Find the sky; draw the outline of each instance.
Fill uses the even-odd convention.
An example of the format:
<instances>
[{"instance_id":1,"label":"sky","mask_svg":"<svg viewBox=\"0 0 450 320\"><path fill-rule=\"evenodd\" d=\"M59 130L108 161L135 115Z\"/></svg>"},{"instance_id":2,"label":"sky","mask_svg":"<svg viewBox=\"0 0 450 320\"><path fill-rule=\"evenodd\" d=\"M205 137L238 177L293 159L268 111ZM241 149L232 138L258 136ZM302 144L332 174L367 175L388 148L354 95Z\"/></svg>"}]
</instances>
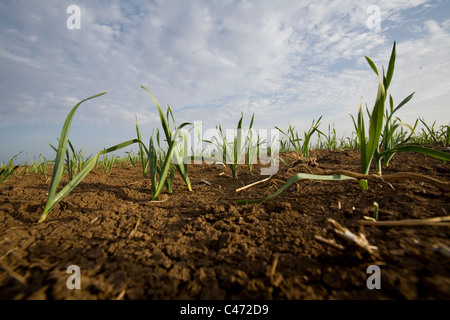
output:
<instances>
[{"instance_id":1,"label":"sky","mask_svg":"<svg viewBox=\"0 0 450 320\"><path fill-rule=\"evenodd\" d=\"M387 67L394 40L397 44L397 56L394 74L388 93L392 95L395 106L414 91L414 98L397 113L404 123L413 124L419 116L431 125L436 120L436 126L450 124L450 1L403 0L359 1L341 0L319 1L267 0L243 1L231 0L155 1L3 0L0 4L0 162L5 163L15 155L22 152L15 162L37 159L41 154L49 160L56 156L49 143L56 145L68 113L80 101L103 91L107 94L83 103L76 112L71 125L69 138L77 150L82 149L88 155L136 137L136 116L145 142L160 124L156 107L150 96L140 86L146 86L155 96L163 108L170 104L177 124L185 122L202 122L202 133L219 125L226 129L235 129L242 112L244 128L248 126L254 112L254 129L265 130L292 125L301 134L311 126L312 121L322 116L320 129L326 133L329 124L334 125L339 137L350 136L354 128L350 114L356 116L361 101L371 107L375 101L379 81L364 57L369 56L380 70ZM138 150L130 147L123 151Z\"/></svg>"}]
</instances>

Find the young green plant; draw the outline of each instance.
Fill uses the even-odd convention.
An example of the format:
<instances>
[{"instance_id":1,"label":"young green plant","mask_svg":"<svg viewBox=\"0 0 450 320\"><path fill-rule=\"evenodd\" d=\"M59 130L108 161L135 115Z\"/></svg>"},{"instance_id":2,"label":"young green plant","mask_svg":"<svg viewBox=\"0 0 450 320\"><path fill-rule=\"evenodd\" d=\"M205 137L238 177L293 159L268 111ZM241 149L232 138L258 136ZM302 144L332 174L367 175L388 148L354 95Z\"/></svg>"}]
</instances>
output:
<instances>
[{"instance_id":1,"label":"young green plant","mask_svg":"<svg viewBox=\"0 0 450 320\"><path fill-rule=\"evenodd\" d=\"M68 174L69 180L72 180L74 176L78 173L77 172L81 171L85 161L83 159L84 152L82 152L82 148L78 151L77 152L73 146L69 138L68 143L68 148L66 148L65 159L65 164L66 162L65 169L63 175ZM56 147L49 143L50 147L56 152L58 151ZM72 152L71 154L69 150L69 148Z\"/></svg>"},{"instance_id":2,"label":"young green plant","mask_svg":"<svg viewBox=\"0 0 450 320\"><path fill-rule=\"evenodd\" d=\"M413 97L414 93L413 93L406 98L394 109L394 105L392 96L390 96L390 108L386 110L385 119L385 123L381 137L380 148L376 150L374 157L375 157L376 169L377 174L381 175L381 170L383 157L380 156L379 149L384 150L382 151L392 150L393 148L407 143L414 133L417 122L414 128L407 124L401 122L399 118L393 119L393 114L397 111L409 101ZM392 153L384 157L384 166L388 166L390 161L395 154L396 153ZM401 130L400 134L396 132L399 130L397 129L403 129L403 125L409 128L411 132L407 138L406 133Z\"/></svg>"},{"instance_id":3,"label":"young green plant","mask_svg":"<svg viewBox=\"0 0 450 320\"><path fill-rule=\"evenodd\" d=\"M221 154L223 163L227 165L230 169L234 179L238 179L237 172L237 168L239 164L245 163L246 145L249 152L249 161L254 161L250 157L255 157L255 151L252 146L250 146L252 138L252 129L254 118L254 113L251 119L249 126L249 132L244 138L244 131L242 128L243 114L241 111L241 117L238 122L236 134L233 136L232 142L228 142L227 135L223 131L221 125L217 126L218 136L214 142L210 140L203 140L206 142L215 145L218 150ZM251 167L248 169L251 170Z\"/></svg>"},{"instance_id":4,"label":"young green plant","mask_svg":"<svg viewBox=\"0 0 450 320\"><path fill-rule=\"evenodd\" d=\"M265 138L264 141L258 133L258 135L255 142L253 132L254 131L250 129L249 131L247 143L248 161L248 169L251 174L253 166L256 162L257 164L257 159L261 154L261 147L268 142Z\"/></svg>"},{"instance_id":5,"label":"young green plant","mask_svg":"<svg viewBox=\"0 0 450 320\"><path fill-rule=\"evenodd\" d=\"M284 140L283 138L280 142L281 146L281 151L286 152L291 151L293 150L297 152L297 154L301 154L302 147L301 143L300 143L302 139L299 136L297 131L295 131L295 127L293 127L289 122L289 126L286 132L283 131L283 130L276 126L274 127L278 130L284 135Z\"/></svg>"},{"instance_id":6,"label":"young green plant","mask_svg":"<svg viewBox=\"0 0 450 320\"><path fill-rule=\"evenodd\" d=\"M378 91L375 104L369 119L369 129L367 138L362 107L362 100L359 109L357 121L351 115L358 138L358 142L360 151L361 171L362 174L368 174L372 160L379 146L381 134L383 129L384 114L386 95L386 91L392 79L394 69L396 54L396 43L394 42L393 50L392 51L386 76L384 74L384 67L383 70L383 76L379 73L375 65L369 57L365 57L371 67L378 77ZM359 183L362 190L368 190L368 181L365 179L360 179Z\"/></svg>"},{"instance_id":7,"label":"young green plant","mask_svg":"<svg viewBox=\"0 0 450 320\"><path fill-rule=\"evenodd\" d=\"M320 144L319 143L320 148L324 149L325 148L329 150L334 150L338 149L338 141L336 131L333 123L333 127L332 128L330 124L328 126L328 133L327 135L323 135L325 138L325 143L321 143L321 140L319 140Z\"/></svg>"},{"instance_id":8,"label":"young green plant","mask_svg":"<svg viewBox=\"0 0 450 320\"><path fill-rule=\"evenodd\" d=\"M442 125L440 128L439 138L442 142L445 148L446 147L450 145L450 125Z\"/></svg>"},{"instance_id":9,"label":"young green plant","mask_svg":"<svg viewBox=\"0 0 450 320\"><path fill-rule=\"evenodd\" d=\"M14 165L14 160L20 153L10 159L6 165L0 164L0 183L1 183L5 182L7 178L13 174L19 167L18 165Z\"/></svg>"},{"instance_id":10,"label":"young green plant","mask_svg":"<svg viewBox=\"0 0 450 320\"><path fill-rule=\"evenodd\" d=\"M102 165L105 173L110 175L114 166L114 165L118 159L117 158L113 153L109 158L106 154L102 159Z\"/></svg>"},{"instance_id":11,"label":"young green plant","mask_svg":"<svg viewBox=\"0 0 450 320\"><path fill-rule=\"evenodd\" d=\"M417 119L413 128L409 124L404 124L397 118L393 121L391 120L394 113L412 98L413 93L402 101L394 110L392 97L390 97L390 113L386 112L386 122L381 141L380 148L383 151L376 150L375 155L376 171L378 175L381 175L382 159L384 159L384 166L388 166L389 162L396 153L401 152L411 152L418 153L429 156L442 161L450 161L450 155L447 153L425 147L419 144L409 142L412 138L417 126L418 121ZM434 122L431 128L427 127L429 131L429 136L432 137L434 143L438 143L439 133L433 129L435 124ZM405 126L409 128L411 132L408 137L401 126ZM401 129L400 133L396 132L400 127ZM420 120L426 125L423 120L419 119Z\"/></svg>"},{"instance_id":12,"label":"young green plant","mask_svg":"<svg viewBox=\"0 0 450 320\"><path fill-rule=\"evenodd\" d=\"M103 93L95 95L81 101L76 105L73 108L68 115L62 129L56 156L50 188L46 204L40 218L39 222L44 222L49 212L82 181L97 163L100 156L117 150L139 142L137 139L127 141L114 146L99 152L92 158L86 161L82 170L78 172L57 194L57 190L63 174L64 166L64 156L66 153L70 126L74 115L79 106L84 102L105 94Z\"/></svg>"},{"instance_id":13,"label":"young green plant","mask_svg":"<svg viewBox=\"0 0 450 320\"><path fill-rule=\"evenodd\" d=\"M322 118L322 115L317 121L313 120L312 124L309 130L304 132L304 142L302 146L302 153L304 157L309 158L310 141L312 136L315 132L318 132L319 136L324 134L317 128L320 126L320 122Z\"/></svg>"},{"instance_id":14,"label":"young green plant","mask_svg":"<svg viewBox=\"0 0 450 320\"><path fill-rule=\"evenodd\" d=\"M277 196L292 185L298 181L303 180L329 181L335 181L352 180L356 179L351 177L343 175L318 175L303 173L298 173L293 176L281 187L277 191L270 195L266 197L260 199L246 200L236 200L236 204L250 204L257 203L269 200Z\"/></svg>"},{"instance_id":15,"label":"young green plant","mask_svg":"<svg viewBox=\"0 0 450 320\"><path fill-rule=\"evenodd\" d=\"M397 143L393 143L393 135L396 130L401 124L397 123L392 124L390 121L393 114L411 99L414 93L405 98L394 110L392 96L390 99L390 113L386 112L386 118L387 124L384 126L384 114L386 94L392 79L396 56L396 41L394 43L386 76L383 69L383 75L380 74L371 59L366 56L366 59L373 70L377 74L379 81L378 88L378 92L374 108L369 115L369 133L367 137L366 136L363 113L360 103L360 105L357 122L351 115L357 133L361 159L361 174L368 175L372 159L376 158L378 174L381 174L381 159L385 158L388 162L396 152L414 152L427 155L443 161L450 161L450 155L436 150L426 148L422 146L407 143L406 139ZM359 182L362 190L368 190L368 183L366 179L360 179ZM384 127L383 140L381 138ZM380 146L384 149L380 152Z\"/></svg>"},{"instance_id":16,"label":"young green plant","mask_svg":"<svg viewBox=\"0 0 450 320\"><path fill-rule=\"evenodd\" d=\"M156 139L158 150L155 146L154 141L154 131L151 135L148 148L144 144L140 145L140 153L144 154L145 163L143 167L145 170L144 175L150 174L152 193L152 200L156 200L161 192L164 185L165 185L169 194L172 194L173 190L173 182L175 171L175 166L170 162L166 162L167 156L167 152L164 152L160 146L159 129L156 129ZM136 124L136 129L138 137L140 137L140 132L137 122ZM169 173L164 174L165 170L165 165L170 167Z\"/></svg>"},{"instance_id":17,"label":"young green plant","mask_svg":"<svg viewBox=\"0 0 450 320\"><path fill-rule=\"evenodd\" d=\"M284 135L286 139L292 147L294 151L306 158L309 158L310 141L314 133L318 132L319 136L324 135L319 129L320 123L322 116L316 121L314 119L309 130L304 132L303 144L301 143L302 139L299 136L297 131L294 131L295 128L290 125L286 133L277 126L274 127L278 130Z\"/></svg>"},{"instance_id":18,"label":"young green plant","mask_svg":"<svg viewBox=\"0 0 450 320\"><path fill-rule=\"evenodd\" d=\"M140 149L142 155L144 150L149 160L149 169L152 181L152 200L156 200L166 184L166 180L169 174L169 180L168 189L171 193L173 177L175 172L171 165L173 164L182 177L189 191L193 191L190 180L188 176L187 165L184 160L185 159L184 154L186 150L182 147L186 137L186 133L183 128L192 124L187 122L183 123L177 127L175 127L174 133L170 128L169 122L170 116L175 123L173 115L169 105L165 116L160 105L152 93L145 86L140 86L149 93L157 107L162 127L165 134L168 150L164 155L163 164L160 163L160 169L158 169L158 156L153 141L153 134L150 139L149 148L146 148L144 144L141 144L142 148ZM156 183L156 173L159 172L159 181ZM157 140L159 144L159 130L157 133ZM139 138L140 133L136 124L136 126Z\"/></svg>"},{"instance_id":19,"label":"young green plant","mask_svg":"<svg viewBox=\"0 0 450 320\"><path fill-rule=\"evenodd\" d=\"M428 144L436 144L438 141L438 133L436 129L435 128L436 121L435 120L431 126L427 125L424 119L419 118L420 122L425 126L426 130L423 127L422 130L422 142Z\"/></svg>"},{"instance_id":20,"label":"young green plant","mask_svg":"<svg viewBox=\"0 0 450 320\"><path fill-rule=\"evenodd\" d=\"M46 165L46 160L42 154L41 154L39 158L39 159L34 158L34 161L29 154L28 157L30 158L31 166L31 170L36 174L38 174L41 170L43 174L44 172L44 168Z\"/></svg>"},{"instance_id":21,"label":"young green plant","mask_svg":"<svg viewBox=\"0 0 450 320\"><path fill-rule=\"evenodd\" d=\"M126 152L127 156L126 161L135 168L137 168L138 155L136 154L131 150L130 152Z\"/></svg>"}]
</instances>

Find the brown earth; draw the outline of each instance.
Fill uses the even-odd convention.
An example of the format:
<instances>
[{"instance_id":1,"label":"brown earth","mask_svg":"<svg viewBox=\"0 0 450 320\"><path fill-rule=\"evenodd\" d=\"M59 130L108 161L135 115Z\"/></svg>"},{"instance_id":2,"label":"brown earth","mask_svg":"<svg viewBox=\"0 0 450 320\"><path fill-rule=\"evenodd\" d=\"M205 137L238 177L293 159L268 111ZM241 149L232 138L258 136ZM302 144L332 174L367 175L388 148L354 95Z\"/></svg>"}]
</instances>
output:
<instances>
[{"instance_id":1,"label":"brown earth","mask_svg":"<svg viewBox=\"0 0 450 320\"><path fill-rule=\"evenodd\" d=\"M37 174L11 176L0 187L0 299L220 299L300 300L305 299L450 299L450 257L447 250L450 245L450 229L448 225L378 226L363 224L363 216L373 216L375 202L379 203L379 221L400 221L406 219L423 219L450 215L450 200L434 186L415 181L369 182L370 190L364 193L356 180L327 182L309 181L298 182L272 200L258 204L238 205L234 201L238 199L255 199L271 194L296 172L315 173L327 169L343 169L359 172L359 157L356 151L320 151L311 153L316 161L300 161L294 153L281 155L291 166L280 163L279 173L271 180L237 193L236 189L264 178L259 173L259 166L254 166L252 174L244 165L238 169L239 180L231 179L229 169L218 170L212 165L188 165L193 192L189 192L180 177L176 177L173 194L162 193L158 202L150 202L149 178L143 178L140 170L131 166L119 165L108 175L101 169L94 171L50 212L45 222L37 223L47 198L50 179ZM383 173L406 172L420 173L446 181L450 180L450 165L425 156L407 153L396 155ZM376 250L369 252L344 241L334 230L329 217L355 234L363 234ZM80 266L81 274L81 290L69 290L66 284L70 275L66 269L72 265ZM379 265L381 277L381 289L368 289L367 281L371 274L366 271L370 265ZM328 245L323 239L335 242Z\"/></svg>"}]
</instances>

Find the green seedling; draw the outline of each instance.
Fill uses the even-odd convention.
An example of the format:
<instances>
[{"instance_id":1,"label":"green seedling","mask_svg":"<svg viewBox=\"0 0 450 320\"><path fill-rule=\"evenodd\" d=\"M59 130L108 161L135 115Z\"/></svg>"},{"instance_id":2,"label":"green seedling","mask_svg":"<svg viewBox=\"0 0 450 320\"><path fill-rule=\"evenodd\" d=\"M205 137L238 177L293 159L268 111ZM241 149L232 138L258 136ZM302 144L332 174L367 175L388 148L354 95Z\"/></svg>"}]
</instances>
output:
<instances>
[{"instance_id":1,"label":"green seedling","mask_svg":"<svg viewBox=\"0 0 450 320\"><path fill-rule=\"evenodd\" d=\"M304 156L305 158L309 158L310 140L314 133L318 132L319 136L324 134L318 129L322 116L316 121L314 119L309 130L304 132L304 139L299 138L298 132L293 129L296 129L289 124L289 129L285 132L276 126L274 127L278 130L285 136L285 139L290 142L286 146L286 142L282 148L283 149L290 150L288 146L290 145L293 150L297 152L297 154ZM304 141L302 145L301 141Z\"/></svg>"},{"instance_id":2,"label":"green seedling","mask_svg":"<svg viewBox=\"0 0 450 320\"><path fill-rule=\"evenodd\" d=\"M50 188L46 204L40 218L39 222L43 222L51 210L80 183L95 166L100 156L117 150L138 142L140 141L136 139L124 142L99 152L92 158L86 161L82 170L75 175L71 181L67 184L57 193L57 189L60 183L63 174L64 166L64 156L66 153L70 126L74 115L79 106L84 102L105 94L104 92L99 94L95 95L81 101L76 105L73 108L68 115L62 129L56 156Z\"/></svg>"},{"instance_id":3,"label":"green seedling","mask_svg":"<svg viewBox=\"0 0 450 320\"><path fill-rule=\"evenodd\" d=\"M83 159L84 152L82 152L82 148L77 152L70 140L68 140L68 148L66 148L65 157L65 165L63 175L68 174L69 181L72 180L75 175L82 170L85 162L84 157ZM56 147L49 143L50 147L56 152L59 150ZM69 148L72 152L70 154Z\"/></svg>"},{"instance_id":4,"label":"green seedling","mask_svg":"<svg viewBox=\"0 0 450 320\"><path fill-rule=\"evenodd\" d=\"M257 140L258 141L254 141L253 130L250 129L249 131L247 136L246 147L248 157L247 162L249 172L251 173L253 165L257 160L258 153L260 142L260 138L258 135ZM253 115L250 127L253 125L253 121L254 113Z\"/></svg>"},{"instance_id":5,"label":"green seedling","mask_svg":"<svg viewBox=\"0 0 450 320\"><path fill-rule=\"evenodd\" d=\"M423 143L428 144L436 144L438 141L438 133L435 128L436 121L435 120L431 126L427 125L425 121L424 120L419 118L420 122L425 126L426 130L423 127L422 130L422 135Z\"/></svg>"},{"instance_id":6,"label":"green seedling","mask_svg":"<svg viewBox=\"0 0 450 320\"><path fill-rule=\"evenodd\" d=\"M386 77L383 70L383 75L379 74L378 70L372 60L366 56L366 60L377 75L379 80L377 98L373 110L369 117L369 129L368 136L366 136L366 132L363 112L362 109L362 102L361 100L357 121L351 115L358 138L358 142L360 151L361 169L361 174L368 174L372 160L379 146L381 134L383 129L384 111L385 107L386 91L389 86L393 75L396 53L396 43L394 42ZM366 179L360 179L359 183L362 190L368 190L368 183Z\"/></svg>"},{"instance_id":7,"label":"green seedling","mask_svg":"<svg viewBox=\"0 0 450 320\"><path fill-rule=\"evenodd\" d=\"M442 142L444 146L445 147L449 146L450 142L450 125L442 125L440 128L439 138Z\"/></svg>"},{"instance_id":8,"label":"green seedling","mask_svg":"<svg viewBox=\"0 0 450 320\"><path fill-rule=\"evenodd\" d=\"M0 183L2 183L6 181L8 177L12 175L19 167L18 165L14 165L14 159L18 156L19 156L21 152L20 153L11 158L6 165L0 164Z\"/></svg>"},{"instance_id":9,"label":"green seedling","mask_svg":"<svg viewBox=\"0 0 450 320\"><path fill-rule=\"evenodd\" d=\"M320 148L325 148L329 150L334 150L338 149L338 141L336 131L333 124L333 128L332 129L330 123L328 126L328 133L327 135L323 135L325 138L325 142L326 143L322 144L320 139L319 142L320 140L319 144Z\"/></svg>"},{"instance_id":10,"label":"green seedling","mask_svg":"<svg viewBox=\"0 0 450 320\"><path fill-rule=\"evenodd\" d=\"M375 211L373 217L365 216L362 217L366 220L367 220L375 222L378 221L379 217L379 204L376 202L373 203L373 204L375 207Z\"/></svg>"},{"instance_id":11,"label":"green seedling","mask_svg":"<svg viewBox=\"0 0 450 320\"><path fill-rule=\"evenodd\" d=\"M139 155L141 161L142 171L144 178L147 174L149 169L149 158L147 157L148 153L148 148L146 153L144 150L145 145L141 144L139 144L139 150L138 157ZM136 127L137 137L141 142L142 140L142 139L139 127L137 121L137 116L136 119Z\"/></svg>"},{"instance_id":12,"label":"green seedling","mask_svg":"<svg viewBox=\"0 0 450 320\"><path fill-rule=\"evenodd\" d=\"M366 57L366 59L373 70L377 74L379 81L377 98L372 113L369 113L369 134L366 138L363 113L360 105L357 121L351 116L357 133L360 150L361 160L361 173L368 175L372 159L375 157L377 161L377 171L381 175L381 159L385 158L387 165L394 154L400 152L412 152L421 153L443 161L448 161L450 158L449 154L420 146L407 143L411 136L403 141L395 141L394 136L395 131L401 124L391 122L393 114L411 99L414 93L406 98L394 109L392 97L390 97L390 112L386 112L386 125L383 125L384 121L384 114L386 95L388 89L393 75L396 56L396 43L394 42L387 73L382 75L378 71L375 65L370 58ZM359 182L362 190L368 190L368 184L366 179L360 179ZM427 127L431 136L435 140L434 123L432 128ZM380 146L384 149L380 152ZM413 133L414 128L410 127ZM382 137L383 127L384 132Z\"/></svg>"},{"instance_id":13,"label":"green seedling","mask_svg":"<svg viewBox=\"0 0 450 320\"><path fill-rule=\"evenodd\" d=\"M117 158L113 153L109 158L106 154L103 158L102 161L102 165L105 173L107 174L111 174L113 168L118 159Z\"/></svg>"},{"instance_id":14,"label":"green seedling","mask_svg":"<svg viewBox=\"0 0 450 320\"><path fill-rule=\"evenodd\" d=\"M253 166L257 161L257 157L261 155L261 148L265 143L266 145L266 139L263 140L259 135L254 143L253 139L253 131L249 130L248 140L247 144L248 160L248 169L251 174Z\"/></svg>"},{"instance_id":15,"label":"green seedling","mask_svg":"<svg viewBox=\"0 0 450 320\"><path fill-rule=\"evenodd\" d=\"M137 168L138 155L136 154L132 151L128 152L126 152L127 156L126 161L135 168Z\"/></svg>"},{"instance_id":16,"label":"green seedling","mask_svg":"<svg viewBox=\"0 0 450 320\"><path fill-rule=\"evenodd\" d=\"M244 130L242 129L243 113L241 113L241 117L238 122L236 134L231 142L228 142L226 134L223 131L221 126L216 127L218 134L214 142L210 140L203 140L206 142L216 146L216 148L221 155L223 163L229 167L232 173L233 179L238 179L237 170L238 165L245 163L246 148L249 153L249 162L253 162L257 151L258 153L258 147L252 145L252 129L254 118L254 113L250 122L248 132L249 132L244 138ZM248 169L251 170L251 165Z\"/></svg>"},{"instance_id":17,"label":"green seedling","mask_svg":"<svg viewBox=\"0 0 450 320\"><path fill-rule=\"evenodd\" d=\"M441 161L445 162L450 161L450 154L448 153L424 147L420 145L410 143L412 144L406 144L395 147L390 150L384 151L380 153L380 157L387 156L388 156L393 153L406 152L411 152L418 153L429 156Z\"/></svg>"},{"instance_id":18,"label":"green seedling","mask_svg":"<svg viewBox=\"0 0 450 320\"><path fill-rule=\"evenodd\" d=\"M304 132L304 142L302 146L302 153L304 157L309 158L310 142L312 135L316 132L318 132L319 136L324 134L317 128L319 127L322 116L316 121L314 119L309 130Z\"/></svg>"},{"instance_id":19,"label":"green seedling","mask_svg":"<svg viewBox=\"0 0 450 320\"><path fill-rule=\"evenodd\" d=\"M186 140L186 134L183 128L193 124L186 122L177 127L173 133L169 126L171 117L174 123L175 123L172 111L169 106L165 115L154 95L145 87L140 86L149 93L157 107L161 122L168 146L167 152L159 159L163 161L158 170L158 157L153 141L153 134L150 140L149 149L142 143L141 154L143 154L144 149L149 161L149 169L152 181L152 200L156 200L166 183L166 180L169 175L168 188L170 193L172 190L172 183L176 168L184 180L189 191L192 191L192 187L188 176L187 167L187 163L184 162L184 154L186 151L183 147L184 143ZM159 181L156 183L156 173L159 173ZM159 131L157 131L157 140L159 144ZM137 126L138 137L141 135ZM173 164L175 169L171 169Z\"/></svg>"},{"instance_id":20,"label":"green seedling","mask_svg":"<svg viewBox=\"0 0 450 320\"><path fill-rule=\"evenodd\" d=\"M292 150L297 152L297 154L301 154L302 147L301 143L302 139L299 136L297 131L295 131L295 127L293 127L289 122L289 126L287 131L285 132L278 127L276 126L274 127L278 130L284 135L284 139L282 139L280 143L281 147L281 150L284 152L292 151Z\"/></svg>"},{"instance_id":21,"label":"green seedling","mask_svg":"<svg viewBox=\"0 0 450 320\"><path fill-rule=\"evenodd\" d=\"M291 186L291 185L300 180L306 180L329 181L336 181L351 180L355 180L355 178L343 175L318 175L302 173L298 173L290 178L283 186L274 193L266 197L261 199L247 200L236 200L236 204L248 204L257 203L269 200L275 197Z\"/></svg>"},{"instance_id":22,"label":"green seedling","mask_svg":"<svg viewBox=\"0 0 450 320\"><path fill-rule=\"evenodd\" d=\"M377 222L379 218L379 206L377 202L372 203L374 204L375 208L374 218Z\"/></svg>"},{"instance_id":23,"label":"green seedling","mask_svg":"<svg viewBox=\"0 0 450 320\"><path fill-rule=\"evenodd\" d=\"M26 161L24 161L23 164L24 172L24 176L29 174L30 171L30 167Z\"/></svg>"},{"instance_id":24,"label":"green seedling","mask_svg":"<svg viewBox=\"0 0 450 320\"><path fill-rule=\"evenodd\" d=\"M341 148L350 150L354 150L359 148L358 138L357 134L354 133L356 132L352 132L351 137L348 137L341 139Z\"/></svg>"},{"instance_id":25,"label":"green seedling","mask_svg":"<svg viewBox=\"0 0 450 320\"><path fill-rule=\"evenodd\" d=\"M402 121L398 118L393 119L393 114L397 111L409 101L413 97L414 93L413 93L406 98L394 109L394 105L392 96L390 96L390 108L386 110L385 119L385 123L383 131L381 137L380 149L384 151L392 150L393 148L404 144L408 142L414 133L417 122L414 128L407 124L400 122ZM378 149L377 149L374 156L375 158L376 168L377 174L381 175L381 162L383 157L381 157ZM390 153L388 156L384 157L384 166L388 166L390 161L395 154L396 153ZM411 133L408 137L403 132L403 127L405 126L410 129ZM398 128L402 130L398 135L397 133Z\"/></svg>"},{"instance_id":26,"label":"green seedling","mask_svg":"<svg viewBox=\"0 0 450 320\"><path fill-rule=\"evenodd\" d=\"M31 171L36 174L41 170L41 166L44 162L45 164L45 159L42 154L41 154L38 160L34 156L34 161L29 154L28 157L30 158L31 166Z\"/></svg>"}]
</instances>

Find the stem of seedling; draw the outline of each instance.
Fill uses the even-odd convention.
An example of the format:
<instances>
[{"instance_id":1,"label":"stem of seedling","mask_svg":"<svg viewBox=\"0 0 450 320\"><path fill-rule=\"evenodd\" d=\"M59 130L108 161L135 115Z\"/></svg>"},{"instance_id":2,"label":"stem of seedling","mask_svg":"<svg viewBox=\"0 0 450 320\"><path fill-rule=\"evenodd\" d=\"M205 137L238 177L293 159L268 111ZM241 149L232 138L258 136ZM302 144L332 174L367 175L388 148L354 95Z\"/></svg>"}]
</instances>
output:
<instances>
[{"instance_id":1,"label":"stem of seedling","mask_svg":"<svg viewBox=\"0 0 450 320\"><path fill-rule=\"evenodd\" d=\"M378 221L379 217L379 206L377 202L374 202L373 205L375 206L375 210L374 217L375 221Z\"/></svg>"},{"instance_id":2,"label":"stem of seedling","mask_svg":"<svg viewBox=\"0 0 450 320\"><path fill-rule=\"evenodd\" d=\"M290 178L285 184L274 193L266 197L261 199L249 200L236 200L236 204L248 204L257 203L269 200L275 197L285 190L293 184L300 180L310 180L337 181L350 180L354 180L355 178L343 175L317 175L302 173L298 173Z\"/></svg>"}]
</instances>

